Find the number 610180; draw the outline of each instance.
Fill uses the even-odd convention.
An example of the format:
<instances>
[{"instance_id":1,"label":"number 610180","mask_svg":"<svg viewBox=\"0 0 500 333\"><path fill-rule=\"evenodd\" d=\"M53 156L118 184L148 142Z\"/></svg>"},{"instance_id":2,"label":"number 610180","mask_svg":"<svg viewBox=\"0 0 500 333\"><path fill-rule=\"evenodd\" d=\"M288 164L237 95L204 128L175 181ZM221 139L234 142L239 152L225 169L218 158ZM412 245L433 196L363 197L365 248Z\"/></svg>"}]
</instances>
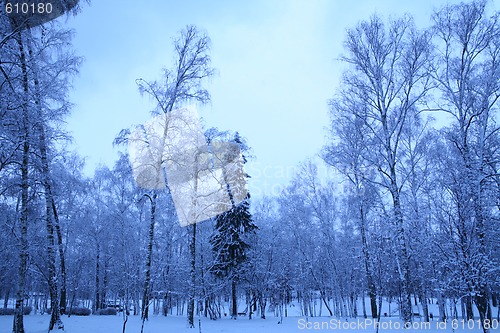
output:
<instances>
[{"instance_id":1,"label":"number 610180","mask_svg":"<svg viewBox=\"0 0 500 333\"><path fill-rule=\"evenodd\" d=\"M19 2L15 3L7 2L5 6L5 10L7 14L27 14L25 15L34 14L48 14L52 13L53 8L51 3L49 2L30 3L24 2Z\"/></svg>"}]
</instances>

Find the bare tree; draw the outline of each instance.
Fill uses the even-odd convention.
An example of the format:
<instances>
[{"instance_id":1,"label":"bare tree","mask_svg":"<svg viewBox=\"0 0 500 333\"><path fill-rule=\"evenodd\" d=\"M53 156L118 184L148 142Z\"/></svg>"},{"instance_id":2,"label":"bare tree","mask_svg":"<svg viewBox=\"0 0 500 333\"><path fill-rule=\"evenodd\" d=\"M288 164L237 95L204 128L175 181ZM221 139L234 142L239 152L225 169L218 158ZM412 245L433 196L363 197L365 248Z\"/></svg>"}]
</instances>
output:
<instances>
[{"instance_id":1,"label":"bare tree","mask_svg":"<svg viewBox=\"0 0 500 333\"><path fill-rule=\"evenodd\" d=\"M431 87L427 67L431 53L428 34L417 30L414 25L413 20L409 17L391 21L386 26L379 16L372 16L371 20L361 22L353 29L348 30L345 45L347 54L341 58L352 67L345 73L343 82L345 86L341 93L343 98L350 101L344 104L353 106L351 110L357 121L361 121L367 129L367 146L369 152L362 157L372 166L378 170L379 176L378 180L372 182L388 190L391 196L392 215L391 219L395 229L394 241L401 292L402 304L400 304L403 321L411 321L412 317L410 293L410 259L407 238L407 228L404 219L401 197L401 183L398 170L401 133L406 125L407 118L424 98Z\"/></svg>"},{"instance_id":2,"label":"bare tree","mask_svg":"<svg viewBox=\"0 0 500 333\"><path fill-rule=\"evenodd\" d=\"M377 319L377 292L373 275L373 264L369 248L367 215L373 205L375 188L369 179L374 179L374 170L368 167L365 158L368 152L369 146L366 139L370 137L367 127L362 120L353 115L352 110L360 106L355 104L351 104L352 100L339 98L331 100L331 131L332 141L339 139L338 143L326 146L323 152L323 157L326 163L335 167L347 178L352 188L350 201L352 206L356 210L355 215L361 241L361 247L364 260L364 267L372 317Z\"/></svg>"},{"instance_id":3,"label":"bare tree","mask_svg":"<svg viewBox=\"0 0 500 333\"><path fill-rule=\"evenodd\" d=\"M65 50L71 38L71 32L58 29L52 25L48 28L42 27L36 32L31 34L33 41L28 40L28 48L33 81L33 92L34 107L37 120L34 127L37 135L37 148L39 152L40 160L37 165L41 175L45 199L45 215L47 234L47 255L49 271L49 288L51 296L51 304L52 314L49 326L49 331L55 327L64 328L59 314L64 313L66 306L66 268L57 208L52 187L53 182L50 170L50 158L49 143L54 138L49 136L51 130L50 122L60 121L62 117L68 113L70 105L66 98L69 86L69 80L77 71L78 66L81 60ZM53 51L57 50L59 55L54 62L44 62L48 50ZM56 265L56 251L59 255L61 274L61 293L59 293L59 286ZM48 100L53 102L49 108Z\"/></svg>"},{"instance_id":4,"label":"bare tree","mask_svg":"<svg viewBox=\"0 0 500 333\"><path fill-rule=\"evenodd\" d=\"M16 110L20 115L9 115L21 119L18 133L21 134L16 150L6 155L2 152L3 156L7 156L4 162L9 164L9 159L17 159L21 172L21 181L20 256L20 269L17 306L14 324L14 331L19 332L23 331L22 312L22 305L26 291L24 283L27 266L28 247L27 230L28 208L30 204L29 195L30 187L36 177L40 177L45 190L45 196L48 264L48 282L51 296L53 315L50 325L50 331L59 320L60 312L55 251L58 247L61 261L64 266L64 256L62 250L62 238L57 221L57 208L51 188L50 161L50 144L58 139L54 132L54 123L60 122L68 112L70 104L66 101L70 76L76 72L80 59L67 52L72 33L49 24L44 27L16 31L13 38L8 40L2 48L3 55L12 57L7 66L0 69L3 75L2 88L11 89L10 93L14 98L7 99L8 109ZM53 237L58 229L58 243ZM8 127L12 127L14 118L11 118ZM54 218L56 223L56 229L54 229Z\"/></svg>"},{"instance_id":5,"label":"bare tree","mask_svg":"<svg viewBox=\"0 0 500 333\"><path fill-rule=\"evenodd\" d=\"M460 255L457 259L462 263L460 270L467 288L467 297L472 297L479 311L481 320L491 320L492 315L488 300L489 296L488 281L494 274L489 267L494 267L488 246L488 229L493 219L491 207L495 205L490 199L496 196L491 190L498 185L497 153L499 128L495 123L493 112L497 108L500 95L500 33L498 11L489 18L487 10L487 1L479 0L473 2L446 6L433 15L434 29L437 44L442 50L438 56L436 69L432 74L438 85L441 97L438 104L438 109L452 115L453 123L446 136L451 146L450 154L458 156L453 166L456 181L451 183L450 191L455 195L457 215L457 234L472 233L466 237L461 237L457 245ZM485 332L487 325L482 325Z\"/></svg>"},{"instance_id":6,"label":"bare tree","mask_svg":"<svg viewBox=\"0 0 500 333\"><path fill-rule=\"evenodd\" d=\"M19 50L19 57L22 76L22 118L22 151L21 174L21 205L20 228L20 258L18 284L18 288L16 296L16 307L13 326L13 332L18 333L24 333L23 311L28 254L28 216L29 194L29 174L30 152L30 127L29 94L28 72L27 71L26 52L21 32L16 35L16 40Z\"/></svg>"},{"instance_id":7,"label":"bare tree","mask_svg":"<svg viewBox=\"0 0 500 333\"><path fill-rule=\"evenodd\" d=\"M141 79L137 80L140 91L150 96L156 105L153 114L167 114L184 103L191 102L207 103L211 99L208 91L202 87L202 81L214 75L214 69L210 67L210 57L208 53L210 48L210 38L205 34L200 32L196 27L191 25L182 30L179 37L174 42L174 46L176 61L172 69L163 69L163 80L150 82ZM196 226L195 223L192 227L192 234L190 246L191 258L191 283L188 307L188 323L190 327L194 327L194 316L196 244ZM146 267L146 276L143 301L143 307L147 307L149 302L150 284L151 255L154 232L155 217L156 193L150 196L152 204L148 252ZM165 125L161 147L165 147L169 127ZM143 310L143 320L147 319L147 310ZM162 165L165 161L161 160L157 165ZM158 157L162 159L163 155Z\"/></svg>"}]
</instances>

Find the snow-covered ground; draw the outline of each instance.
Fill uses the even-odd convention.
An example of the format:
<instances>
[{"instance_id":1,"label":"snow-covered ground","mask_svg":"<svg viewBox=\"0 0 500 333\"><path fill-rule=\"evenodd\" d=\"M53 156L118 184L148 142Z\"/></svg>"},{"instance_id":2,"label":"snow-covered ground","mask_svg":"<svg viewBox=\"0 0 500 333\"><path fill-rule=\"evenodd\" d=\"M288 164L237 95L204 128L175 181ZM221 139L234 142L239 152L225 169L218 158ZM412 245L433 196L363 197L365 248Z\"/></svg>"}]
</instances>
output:
<instances>
[{"instance_id":1,"label":"snow-covered ground","mask_svg":"<svg viewBox=\"0 0 500 333\"><path fill-rule=\"evenodd\" d=\"M276 317L274 311L268 310L266 314L267 319L263 320L257 315L251 320L241 315L237 320L231 320L228 316L216 321L195 317L195 329L188 328L185 316L152 316L145 324L144 333L185 332L194 333L217 333L222 332L233 333L283 333L306 332L348 332L357 333L366 332L375 333L376 329L375 323L371 318L365 319L360 315L357 319L335 318L325 316L326 309L321 306L320 300L314 300L314 307L317 313L322 313L322 316L308 318L301 316L300 304L294 301L287 305L288 317L284 317L280 325L280 317ZM438 308L435 299L429 305L429 311L435 315L432 322L426 323L417 318L409 329L404 329L403 324L399 319L397 302L383 302L382 313L386 313L388 317L382 317L379 332L416 332L422 333L459 332L476 333L483 332L478 325L478 321L467 323L461 319L449 321L445 323L437 321ZM123 313L113 316L101 316L97 315L62 317L66 333L121 333L123 326ZM48 328L49 315L32 314L24 317L26 333L46 333ZM141 323L140 316L130 316L126 325L126 333L139 333L141 329ZM12 333L13 316L0 316L0 333ZM494 319L491 332L500 332L498 319ZM452 316L448 300L446 309L448 317ZM361 301L358 301L358 313L361 313ZM420 312L420 307L414 306L413 312ZM499 309L494 308L493 313L495 318ZM457 312L461 313L460 304L457 304ZM366 298L364 303L368 304L370 299ZM224 304L224 309L228 309L228 304Z\"/></svg>"},{"instance_id":2,"label":"snow-covered ground","mask_svg":"<svg viewBox=\"0 0 500 333\"><path fill-rule=\"evenodd\" d=\"M188 329L185 317L168 316L153 316L146 322L144 332L149 333L177 332L204 333L226 332L247 333L282 333L305 332L375 332L375 328L368 318L366 322L363 318L345 320L333 319L329 317L321 317L311 318L307 321L305 317L284 317L282 324L278 324L279 318L273 317L264 320L259 318L251 319L241 317L236 320L226 318L214 321L204 318L196 318L196 329ZM66 333L101 333L122 332L123 319L121 315L113 316L63 317ZM461 321L455 322L459 327L453 331L452 322L444 323L432 322L427 326L423 323L418 321L414 323L415 328L405 329L401 326L401 322L396 318L382 318L380 332L391 332L395 331L408 332L426 332L430 333L441 332L483 332L477 326L477 321L471 329L467 328L467 323L463 329ZM27 315L25 319L26 333L38 333L47 332L49 315ZM127 333L139 333L141 325L140 316L130 316L126 328ZM0 316L0 333L11 333L13 316ZM499 328L491 330L493 332L500 332ZM201 319L201 331L199 325Z\"/></svg>"}]
</instances>

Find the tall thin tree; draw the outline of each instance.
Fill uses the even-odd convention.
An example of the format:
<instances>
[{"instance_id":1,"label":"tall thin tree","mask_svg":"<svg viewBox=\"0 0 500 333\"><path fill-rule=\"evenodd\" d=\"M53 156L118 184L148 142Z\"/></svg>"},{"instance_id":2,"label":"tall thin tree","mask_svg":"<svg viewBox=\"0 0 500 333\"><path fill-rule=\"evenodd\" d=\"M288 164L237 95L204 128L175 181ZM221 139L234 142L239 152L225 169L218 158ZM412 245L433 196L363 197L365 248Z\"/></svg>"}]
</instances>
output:
<instances>
[{"instance_id":1,"label":"tall thin tree","mask_svg":"<svg viewBox=\"0 0 500 333\"><path fill-rule=\"evenodd\" d=\"M198 102L204 104L210 102L210 93L202 87L202 82L213 75L215 71L210 65L211 59L209 55L210 47L210 38L204 33L199 31L197 27L190 25L180 32L180 36L174 40L175 63L171 69L164 69L162 81L147 81L143 79L137 79L140 92L151 97L156 106L152 114L167 114L186 103L191 102ZM143 308L142 315L143 322L147 317L147 312L144 308L148 306L149 301L151 268L152 244L154 236L155 210L152 209L150 221L146 275L144 286ZM194 284L191 288L188 305L188 323L190 327L194 327ZM195 248L196 228L193 224L190 249L192 260L195 260ZM152 207L156 207L157 189L150 195ZM168 129L165 125L161 146L165 147ZM156 165L164 165L163 154ZM191 277L195 277L195 272L192 266ZM122 131L121 135L122 139L128 131ZM115 141L120 143L120 138Z\"/></svg>"},{"instance_id":2,"label":"tall thin tree","mask_svg":"<svg viewBox=\"0 0 500 333\"><path fill-rule=\"evenodd\" d=\"M379 173L378 180L371 182L389 190L392 212L391 220L395 229L394 246L401 290L401 310L402 318L406 323L412 320L410 292L410 256L407 238L407 227L404 217L401 196L401 181L398 172L401 134L406 124L407 118L416 108L431 88L428 66L431 54L431 50L428 33L418 31L415 27L412 18L407 16L400 19L392 20L386 25L380 17L373 15L370 20L361 22L354 28L348 30L345 45L346 53L341 59L351 66L345 73L343 79L344 86L340 99L350 100L346 105L354 105L351 111L357 121L361 121L366 128L368 149L370 153L363 156L369 166L373 166Z\"/></svg>"}]
</instances>

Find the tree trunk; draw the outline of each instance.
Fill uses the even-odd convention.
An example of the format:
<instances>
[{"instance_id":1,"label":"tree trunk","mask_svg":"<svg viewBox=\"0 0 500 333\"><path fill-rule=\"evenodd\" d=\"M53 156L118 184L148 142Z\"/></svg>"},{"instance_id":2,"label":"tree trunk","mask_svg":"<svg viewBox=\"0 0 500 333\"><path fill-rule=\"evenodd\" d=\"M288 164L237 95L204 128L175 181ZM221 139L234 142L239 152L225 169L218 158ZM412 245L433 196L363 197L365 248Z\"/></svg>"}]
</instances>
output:
<instances>
[{"instance_id":1,"label":"tree trunk","mask_svg":"<svg viewBox=\"0 0 500 333\"><path fill-rule=\"evenodd\" d=\"M142 303L142 309L141 318L143 322L148 319L149 302L151 278L151 269L153 250L154 234L155 218L156 206L157 194L155 190L152 197L149 197L151 202L150 221L148 249L146 261L146 267L145 276L144 289Z\"/></svg>"},{"instance_id":2,"label":"tree trunk","mask_svg":"<svg viewBox=\"0 0 500 333\"><path fill-rule=\"evenodd\" d=\"M41 162L42 181L44 189L46 220L47 242L48 277L49 289L51 300L51 319L49 323L49 331L53 330L56 326L58 330L64 328L60 315L61 315L56 262L55 248L56 244L54 236L54 225L52 217L54 212L54 200L51 189L49 166L46 138L41 103L40 89L37 74L36 64L33 64L34 68L35 103L37 107L39 121L37 123L37 128L39 136L39 147ZM28 44L29 55L32 57L33 53L29 43Z\"/></svg>"},{"instance_id":3,"label":"tree trunk","mask_svg":"<svg viewBox=\"0 0 500 333\"><path fill-rule=\"evenodd\" d=\"M438 301L438 306L440 317L440 321L445 322L446 322L447 317L446 314L445 304L445 300L442 295L440 291L438 294L437 303Z\"/></svg>"},{"instance_id":4,"label":"tree trunk","mask_svg":"<svg viewBox=\"0 0 500 333\"><path fill-rule=\"evenodd\" d=\"M238 316L237 309L237 302L236 285L236 281L234 277L231 282L231 289L232 303L231 318L235 320L237 319L237 314Z\"/></svg>"},{"instance_id":5,"label":"tree trunk","mask_svg":"<svg viewBox=\"0 0 500 333\"><path fill-rule=\"evenodd\" d=\"M266 309L267 301L266 297L261 294L263 293L259 293L259 299L258 297L259 303L260 313L261 319L266 319Z\"/></svg>"},{"instance_id":6,"label":"tree trunk","mask_svg":"<svg viewBox=\"0 0 500 333\"><path fill-rule=\"evenodd\" d=\"M396 226L397 256L396 257L397 260L399 277L401 285L401 304L400 304L402 320L405 322L412 322L412 312L410 288L410 278L409 259L405 233L406 235L399 194L399 190L396 181L396 173L394 169L391 173L393 181L391 188L391 192L393 200L394 211L394 215Z\"/></svg>"},{"instance_id":7,"label":"tree trunk","mask_svg":"<svg viewBox=\"0 0 500 333\"><path fill-rule=\"evenodd\" d=\"M363 318L367 318L366 308L365 299L365 294L363 290L362 295L362 304Z\"/></svg>"},{"instance_id":8,"label":"tree trunk","mask_svg":"<svg viewBox=\"0 0 500 333\"><path fill-rule=\"evenodd\" d=\"M63 325L60 316L60 308L57 279L56 260L55 251L54 226L52 220L52 201L48 171L48 163L45 142L45 135L43 129L40 129L40 149L42 164L43 183L45 191L46 219L47 241L47 252L49 287L51 302L51 319L49 325L49 332L56 327L59 329L63 329Z\"/></svg>"},{"instance_id":9,"label":"tree trunk","mask_svg":"<svg viewBox=\"0 0 500 333\"><path fill-rule=\"evenodd\" d=\"M483 328L483 332L485 333L489 332L489 329L485 328L485 326L491 326L491 321L492 317L491 308L489 307L488 292L485 288L481 290L480 294L479 294L474 297L474 301L478 310L480 317L481 323L483 323L482 328Z\"/></svg>"},{"instance_id":10,"label":"tree trunk","mask_svg":"<svg viewBox=\"0 0 500 333\"><path fill-rule=\"evenodd\" d=\"M352 312L352 316L353 318L357 318L358 316L357 299L358 296L353 292L351 295Z\"/></svg>"},{"instance_id":11,"label":"tree trunk","mask_svg":"<svg viewBox=\"0 0 500 333\"><path fill-rule=\"evenodd\" d=\"M19 256L20 258L19 265L18 284L17 288L15 312L13 324L13 333L24 333L23 311L28 253L28 242L27 238L28 212L29 171L30 133L28 99L28 77L26 63L26 58L21 33L17 32L16 39L19 49L23 83L24 100L22 105L23 119L22 117L23 145L21 171L21 207L19 244L20 244Z\"/></svg>"},{"instance_id":12,"label":"tree trunk","mask_svg":"<svg viewBox=\"0 0 500 333\"><path fill-rule=\"evenodd\" d=\"M362 249L364 257L365 271L367 281L368 293L370 300L370 306L371 310L372 318L377 318L377 300L376 289L371 272L370 267L370 262L371 264L366 234L366 222L365 213L363 208L361 205L360 210L360 230L362 242ZM363 306L364 304L364 298L363 300Z\"/></svg>"},{"instance_id":13,"label":"tree trunk","mask_svg":"<svg viewBox=\"0 0 500 333\"><path fill-rule=\"evenodd\" d=\"M7 308L8 306L8 302L10 297L11 287L9 286L6 291L5 294L3 308Z\"/></svg>"},{"instance_id":14,"label":"tree trunk","mask_svg":"<svg viewBox=\"0 0 500 333\"><path fill-rule=\"evenodd\" d=\"M54 197L52 196L52 210L54 218L54 224L56 232L57 238L59 257L60 261L61 277L60 305L61 314L64 314L66 312L67 302L67 290L66 283L67 279L65 258L62 239L62 235L60 226L59 219Z\"/></svg>"},{"instance_id":15,"label":"tree trunk","mask_svg":"<svg viewBox=\"0 0 500 333\"><path fill-rule=\"evenodd\" d=\"M485 333L490 330L484 327L491 325L492 315L491 309L489 305L489 289L486 281L483 281L485 273L483 269L479 268L478 271L479 289L474 297L474 301L478 310L483 329ZM481 181L476 181L474 194L473 197L476 223L475 224L475 229L479 242L479 254L484 258L488 258L485 242L485 234L482 195L483 187L482 189ZM482 154L484 147L483 148L484 137L480 137L480 144L479 153ZM476 174L481 175L483 172L482 167ZM483 135L483 130L479 132ZM480 161L483 162L483 156Z\"/></svg>"},{"instance_id":16,"label":"tree trunk","mask_svg":"<svg viewBox=\"0 0 500 333\"><path fill-rule=\"evenodd\" d=\"M108 275L109 257L108 259L105 255L104 268L103 285L101 293L101 307L99 308L103 309L107 308L107 299L108 279Z\"/></svg>"},{"instance_id":17,"label":"tree trunk","mask_svg":"<svg viewBox=\"0 0 500 333\"><path fill-rule=\"evenodd\" d=\"M97 241L97 246L96 263L95 284L95 293L94 308L94 312L95 312L100 309L101 300L100 297L100 248L99 241Z\"/></svg>"},{"instance_id":18,"label":"tree trunk","mask_svg":"<svg viewBox=\"0 0 500 333\"><path fill-rule=\"evenodd\" d=\"M423 309L424 322L429 322L429 310L428 303L427 294L425 290L423 290L420 298Z\"/></svg>"},{"instance_id":19,"label":"tree trunk","mask_svg":"<svg viewBox=\"0 0 500 333\"><path fill-rule=\"evenodd\" d=\"M51 211L51 203L48 193L45 193L46 209L46 218L47 240L47 254L48 266L49 290L51 301L51 317L49 325L49 331L53 330L55 326L58 329L62 329L63 325L60 316L60 308L57 281L57 275L55 259L55 253L54 246L55 248L54 230L52 222Z\"/></svg>"},{"instance_id":20,"label":"tree trunk","mask_svg":"<svg viewBox=\"0 0 500 333\"><path fill-rule=\"evenodd\" d=\"M467 321L468 320L474 319L473 308L473 300L471 296L466 296L463 298L463 302L465 306L465 311Z\"/></svg>"},{"instance_id":21,"label":"tree trunk","mask_svg":"<svg viewBox=\"0 0 500 333\"><path fill-rule=\"evenodd\" d=\"M376 333L380 332L379 331L381 317L382 305L383 300L381 295L379 293L378 300L378 313L376 329ZM390 315L390 300L389 302L389 317Z\"/></svg>"},{"instance_id":22,"label":"tree trunk","mask_svg":"<svg viewBox=\"0 0 500 333\"><path fill-rule=\"evenodd\" d=\"M333 314L331 308L329 304L329 300L326 297L326 292L324 290L320 290L320 297L329 313L330 318Z\"/></svg>"},{"instance_id":23,"label":"tree trunk","mask_svg":"<svg viewBox=\"0 0 500 333\"><path fill-rule=\"evenodd\" d=\"M134 309L133 314L134 316L138 315L138 309L140 308L140 304L139 299L140 298L139 293L137 290L134 294ZM137 275L138 276L140 275L138 270Z\"/></svg>"},{"instance_id":24,"label":"tree trunk","mask_svg":"<svg viewBox=\"0 0 500 333\"><path fill-rule=\"evenodd\" d=\"M196 273L196 223L192 223L192 232L191 241L189 246L191 259L190 271L190 275L191 283L189 290L189 297L187 313L188 319L188 324L190 328L194 328L194 301L195 295Z\"/></svg>"}]
</instances>

